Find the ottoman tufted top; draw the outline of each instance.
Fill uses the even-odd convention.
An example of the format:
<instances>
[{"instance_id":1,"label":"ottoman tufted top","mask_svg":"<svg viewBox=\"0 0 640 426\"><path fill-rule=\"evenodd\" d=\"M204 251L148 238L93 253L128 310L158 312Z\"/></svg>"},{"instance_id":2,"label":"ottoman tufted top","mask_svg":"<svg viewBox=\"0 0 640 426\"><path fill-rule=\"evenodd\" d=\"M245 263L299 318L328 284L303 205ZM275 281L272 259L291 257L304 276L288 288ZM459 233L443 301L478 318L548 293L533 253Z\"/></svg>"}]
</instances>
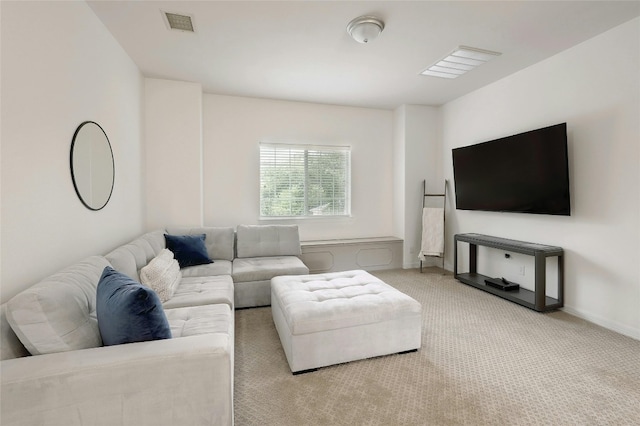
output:
<instances>
[{"instance_id":1,"label":"ottoman tufted top","mask_svg":"<svg viewBox=\"0 0 640 426\"><path fill-rule=\"evenodd\" d=\"M406 316L420 314L421 310L420 303L365 271L356 270L350 271L312 275L284 276L276 277L271 280L272 298L279 305L292 334L297 335L356 326L397 319Z\"/></svg>"}]
</instances>

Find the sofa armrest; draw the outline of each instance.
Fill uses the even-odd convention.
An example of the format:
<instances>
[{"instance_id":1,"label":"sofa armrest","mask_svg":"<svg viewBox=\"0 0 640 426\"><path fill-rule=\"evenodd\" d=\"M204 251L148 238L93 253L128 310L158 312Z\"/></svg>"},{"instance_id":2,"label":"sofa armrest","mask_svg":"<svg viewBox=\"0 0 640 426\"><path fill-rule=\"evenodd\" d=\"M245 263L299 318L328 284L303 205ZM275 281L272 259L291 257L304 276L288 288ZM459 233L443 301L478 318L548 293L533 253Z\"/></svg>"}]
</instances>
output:
<instances>
[{"instance_id":1,"label":"sofa armrest","mask_svg":"<svg viewBox=\"0 0 640 426\"><path fill-rule=\"evenodd\" d=\"M4 425L149 425L169 424L184 425L233 425L233 337L222 332L170 339L95 348L5 360L0 363L2 405L0 422Z\"/></svg>"}]
</instances>

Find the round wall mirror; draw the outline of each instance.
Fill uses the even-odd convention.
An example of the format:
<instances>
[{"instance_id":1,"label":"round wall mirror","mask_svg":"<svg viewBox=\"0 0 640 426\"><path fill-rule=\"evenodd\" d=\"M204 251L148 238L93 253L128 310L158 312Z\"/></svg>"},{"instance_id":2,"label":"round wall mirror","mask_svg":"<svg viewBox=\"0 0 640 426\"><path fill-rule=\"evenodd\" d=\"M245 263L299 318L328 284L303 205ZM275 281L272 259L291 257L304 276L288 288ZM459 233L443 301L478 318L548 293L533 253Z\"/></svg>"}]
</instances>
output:
<instances>
[{"instance_id":1,"label":"round wall mirror","mask_svg":"<svg viewBox=\"0 0 640 426\"><path fill-rule=\"evenodd\" d=\"M90 210L100 210L107 204L111 196L114 183L115 171L114 160L111 146L106 134L100 125L91 121L87 121L80 124L76 130L71 145L70 160L71 174L75 190L82 203Z\"/></svg>"}]
</instances>

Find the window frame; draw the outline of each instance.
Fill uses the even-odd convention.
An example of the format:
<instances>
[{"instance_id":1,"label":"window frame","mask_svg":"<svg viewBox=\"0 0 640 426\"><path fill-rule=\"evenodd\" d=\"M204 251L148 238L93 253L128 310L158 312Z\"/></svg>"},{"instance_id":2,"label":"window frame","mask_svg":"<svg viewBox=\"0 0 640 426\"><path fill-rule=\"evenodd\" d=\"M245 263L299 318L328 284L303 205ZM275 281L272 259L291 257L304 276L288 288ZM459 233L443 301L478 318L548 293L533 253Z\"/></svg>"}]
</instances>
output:
<instances>
[{"instance_id":1,"label":"window frame","mask_svg":"<svg viewBox=\"0 0 640 426\"><path fill-rule=\"evenodd\" d=\"M303 220L316 219L332 220L351 217L351 146L323 145L284 143L264 142L260 142L259 147L259 220ZM304 215L263 215L263 148L277 150L285 150L290 152L296 150L304 152L304 205L303 212L309 212L309 173L308 169L309 163L309 151L340 153L345 154L345 167L344 171L345 179L345 194L343 199L344 203L344 213L338 214L313 214L309 213Z\"/></svg>"}]
</instances>

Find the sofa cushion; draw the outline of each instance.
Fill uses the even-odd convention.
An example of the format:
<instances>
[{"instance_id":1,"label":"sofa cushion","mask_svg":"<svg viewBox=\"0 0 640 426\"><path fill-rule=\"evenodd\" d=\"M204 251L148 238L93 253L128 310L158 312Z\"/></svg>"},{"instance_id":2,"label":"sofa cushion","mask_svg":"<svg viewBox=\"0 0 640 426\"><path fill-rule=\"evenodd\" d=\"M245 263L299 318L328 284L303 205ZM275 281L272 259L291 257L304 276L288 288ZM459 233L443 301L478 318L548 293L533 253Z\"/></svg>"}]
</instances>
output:
<instances>
[{"instance_id":1,"label":"sofa cushion","mask_svg":"<svg viewBox=\"0 0 640 426\"><path fill-rule=\"evenodd\" d=\"M233 263L233 273L232 275L234 282L245 282L267 280L280 275L299 275L308 274L309 270L299 258L294 256L275 256L271 257L236 258Z\"/></svg>"},{"instance_id":2,"label":"sofa cushion","mask_svg":"<svg viewBox=\"0 0 640 426\"><path fill-rule=\"evenodd\" d=\"M115 270L124 273L136 281L140 281L139 270L145 266L165 248L165 241L163 231L155 231L146 234L128 243L113 250L105 256Z\"/></svg>"},{"instance_id":3,"label":"sofa cushion","mask_svg":"<svg viewBox=\"0 0 640 426\"><path fill-rule=\"evenodd\" d=\"M164 309L211 304L226 304L233 308L234 304L234 284L230 275L220 275L222 276L202 277L187 277L182 279L172 298L163 303Z\"/></svg>"},{"instance_id":4,"label":"sofa cushion","mask_svg":"<svg viewBox=\"0 0 640 426\"><path fill-rule=\"evenodd\" d=\"M126 244L115 249L105 256L111 264L114 269L126 275L135 280L139 280L139 276L138 273L139 269L146 265L150 259L147 259L146 251L141 251L139 246L130 244Z\"/></svg>"},{"instance_id":5,"label":"sofa cushion","mask_svg":"<svg viewBox=\"0 0 640 426\"><path fill-rule=\"evenodd\" d=\"M210 259L216 260L225 260L232 261L234 257L235 248L235 235L234 228L230 227L198 227L194 228L178 227L173 228L167 228L167 233L175 235L191 235L206 234L205 245Z\"/></svg>"},{"instance_id":6,"label":"sofa cushion","mask_svg":"<svg viewBox=\"0 0 640 426\"><path fill-rule=\"evenodd\" d=\"M232 271L232 262L228 260L219 260L215 259L214 263L200 265L196 265L187 267L181 269L182 277L205 277L223 275L231 275Z\"/></svg>"},{"instance_id":7,"label":"sofa cushion","mask_svg":"<svg viewBox=\"0 0 640 426\"><path fill-rule=\"evenodd\" d=\"M239 225L237 228L237 257L241 258L274 256L299 256L301 252L298 229L298 225Z\"/></svg>"},{"instance_id":8,"label":"sofa cushion","mask_svg":"<svg viewBox=\"0 0 640 426\"><path fill-rule=\"evenodd\" d=\"M139 239L146 240L149 244L155 254L159 254L162 249L166 248L166 244L164 236L165 232L162 230L158 230L149 232L141 236Z\"/></svg>"},{"instance_id":9,"label":"sofa cushion","mask_svg":"<svg viewBox=\"0 0 640 426\"><path fill-rule=\"evenodd\" d=\"M114 345L128 343L171 338L171 330L158 295L152 290L133 280L129 277L107 266L105 267L97 287L96 306L98 324L104 345Z\"/></svg>"},{"instance_id":10,"label":"sofa cushion","mask_svg":"<svg viewBox=\"0 0 640 426\"><path fill-rule=\"evenodd\" d=\"M179 265L171 251L167 249L163 249L158 256L153 259L144 267L140 271L140 275L141 283L153 289L158 295L161 301L164 302L173 297L175 291L182 277Z\"/></svg>"},{"instance_id":11,"label":"sofa cushion","mask_svg":"<svg viewBox=\"0 0 640 426\"><path fill-rule=\"evenodd\" d=\"M234 332L233 327L234 327L233 314L229 305L221 304L190 307L185 307L165 310L170 325L172 334L174 338L213 333L221 333L233 336Z\"/></svg>"},{"instance_id":12,"label":"sofa cushion","mask_svg":"<svg viewBox=\"0 0 640 426\"><path fill-rule=\"evenodd\" d=\"M66 268L18 294L6 304L6 317L11 327L27 350L34 355L75 350L101 346L102 343L96 319L91 314L96 308L96 288L104 267L111 266L103 256L93 256Z\"/></svg>"},{"instance_id":13,"label":"sofa cushion","mask_svg":"<svg viewBox=\"0 0 640 426\"><path fill-rule=\"evenodd\" d=\"M212 263L212 261L209 257L204 243L206 236L205 234L193 235L173 235L165 234L166 248L172 251L181 268L189 266Z\"/></svg>"}]
</instances>

